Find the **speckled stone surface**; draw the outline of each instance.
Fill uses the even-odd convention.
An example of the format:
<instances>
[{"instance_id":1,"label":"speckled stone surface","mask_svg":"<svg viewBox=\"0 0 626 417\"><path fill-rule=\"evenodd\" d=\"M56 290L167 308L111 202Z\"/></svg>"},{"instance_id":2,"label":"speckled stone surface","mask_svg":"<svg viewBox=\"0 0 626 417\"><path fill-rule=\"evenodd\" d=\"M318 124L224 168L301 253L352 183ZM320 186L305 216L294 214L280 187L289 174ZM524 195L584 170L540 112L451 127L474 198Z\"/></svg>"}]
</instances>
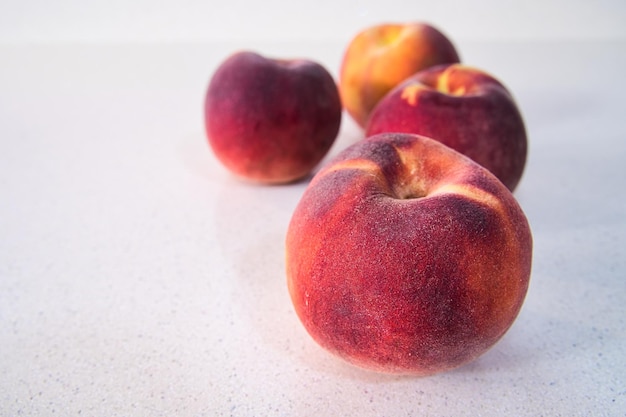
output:
<instances>
[{"instance_id":1,"label":"speckled stone surface","mask_svg":"<svg viewBox=\"0 0 626 417\"><path fill-rule=\"evenodd\" d=\"M276 56L306 56L321 61L336 75L343 45L260 44L104 46L0 46L0 412L1 416L355 416L619 416L626 408L626 199L624 195L626 140L623 43L457 43L466 63L486 69L506 83L516 97L528 127L530 151L526 171L515 194L530 220L535 242L531 287L519 318L502 340L478 360L457 370L427 378L385 376L356 369L327 354L310 339L296 317L286 289L284 266L284 238L289 218L307 183L263 188L238 182L217 163L203 137L202 98L211 72L228 52L246 46ZM331 155L358 139L361 132L346 118Z\"/></svg>"}]
</instances>

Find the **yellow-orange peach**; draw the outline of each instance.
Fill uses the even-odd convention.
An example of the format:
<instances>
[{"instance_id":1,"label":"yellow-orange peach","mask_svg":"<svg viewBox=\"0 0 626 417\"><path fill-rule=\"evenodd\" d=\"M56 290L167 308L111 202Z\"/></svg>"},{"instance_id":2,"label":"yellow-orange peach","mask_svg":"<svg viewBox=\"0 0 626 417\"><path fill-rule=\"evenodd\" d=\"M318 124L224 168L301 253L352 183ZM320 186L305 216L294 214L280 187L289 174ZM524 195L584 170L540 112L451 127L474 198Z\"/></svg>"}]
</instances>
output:
<instances>
[{"instance_id":1,"label":"yellow-orange peach","mask_svg":"<svg viewBox=\"0 0 626 417\"><path fill-rule=\"evenodd\" d=\"M421 136L400 133L376 135L352 145L335 157L316 174L293 213L286 237L286 267L288 288L296 312L307 331L320 345L355 365L381 372L426 375L448 370L473 360L490 348L504 335L516 318L526 295L531 271L532 237L526 217L510 191L488 171L468 158L438 142Z\"/></svg>"},{"instance_id":2,"label":"yellow-orange peach","mask_svg":"<svg viewBox=\"0 0 626 417\"><path fill-rule=\"evenodd\" d=\"M352 39L344 53L340 72L339 89L344 108L360 126L364 127L371 111L379 100L391 89L410 76L419 71L434 65L459 62L459 57L453 44L444 34L434 27L425 23L387 23L370 27L360 32Z\"/></svg>"},{"instance_id":3,"label":"yellow-orange peach","mask_svg":"<svg viewBox=\"0 0 626 417\"><path fill-rule=\"evenodd\" d=\"M260 183L285 183L305 177L320 162L336 139L339 130L342 110L338 90L334 80L330 74L321 64L306 59L288 60L267 58L256 53L245 51L233 54L221 64L214 74L207 89L205 101L205 121L207 137L213 151L224 166L241 178Z\"/></svg>"},{"instance_id":4,"label":"yellow-orange peach","mask_svg":"<svg viewBox=\"0 0 626 417\"><path fill-rule=\"evenodd\" d=\"M489 170L512 191L517 187L524 171L527 155L527 137L524 122L514 98L504 85L485 71L459 64L432 67L413 75L389 92L377 105L372 112L365 131L367 136L385 132L403 132L420 134L437 140L469 157Z\"/></svg>"}]
</instances>

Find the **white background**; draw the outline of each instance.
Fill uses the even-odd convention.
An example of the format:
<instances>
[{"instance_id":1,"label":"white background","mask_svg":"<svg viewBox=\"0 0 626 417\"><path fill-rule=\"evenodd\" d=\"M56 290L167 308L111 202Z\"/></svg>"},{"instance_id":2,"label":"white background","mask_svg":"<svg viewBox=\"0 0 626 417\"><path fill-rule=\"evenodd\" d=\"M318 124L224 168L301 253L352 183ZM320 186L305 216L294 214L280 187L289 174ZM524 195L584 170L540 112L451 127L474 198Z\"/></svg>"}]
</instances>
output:
<instances>
[{"instance_id":1,"label":"white background","mask_svg":"<svg viewBox=\"0 0 626 417\"><path fill-rule=\"evenodd\" d=\"M626 3L620 0L574 0L510 1L492 0L470 1L457 0L413 1L388 0L382 1L349 1L329 0L307 1L266 0L262 1L236 0L108 0L55 0L3 0L0 4L0 42L56 42L60 41L81 42L151 42L249 40L337 40L342 41L364 27L386 21L427 20L440 26L455 39L470 40L513 40L622 39L626 38Z\"/></svg>"},{"instance_id":2,"label":"white background","mask_svg":"<svg viewBox=\"0 0 626 417\"><path fill-rule=\"evenodd\" d=\"M623 416L626 409L626 123L626 82L626 3L619 1L342 2L140 1L5 1L0 2L0 415L175 416ZM302 55L321 61L335 76L347 41L360 29L376 22L430 20L453 39L464 61L492 73L507 85L517 100L528 130L530 148L527 168L515 195L528 217L534 235L533 270L528 296L516 323L496 346L476 361L454 371L426 378L386 376L356 369L327 354L309 338L296 317L287 294L284 271L284 237L290 216L307 183L265 188L242 183L225 171L210 152L203 130L202 104L205 88L214 69L235 48L253 47L273 56ZM331 156L360 138L362 133L346 116Z\"/></svg>"}]
</instances>

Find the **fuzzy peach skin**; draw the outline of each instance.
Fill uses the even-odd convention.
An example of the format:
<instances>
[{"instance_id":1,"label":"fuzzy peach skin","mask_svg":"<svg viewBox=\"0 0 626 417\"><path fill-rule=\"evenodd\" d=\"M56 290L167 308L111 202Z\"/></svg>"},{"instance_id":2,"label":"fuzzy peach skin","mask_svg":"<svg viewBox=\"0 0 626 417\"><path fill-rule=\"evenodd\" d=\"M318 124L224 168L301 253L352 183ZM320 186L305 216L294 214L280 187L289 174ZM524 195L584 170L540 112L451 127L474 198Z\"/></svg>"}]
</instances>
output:
<instances>
[{"instance_id":1,"label":"fuzzy peach skin","mask_svg":"<svg viewBox=\"0 0 626 417\"><path fill-rule=\"evenodd\" d=\"M364 127L371 111L379 100L390 90L405 79L417 72L431 66L459 62L459 57L453 44L444 34L434 27L426 23L412 22L410 23L388 23L370 27L357 34L351 41L344 53L340 73L339 88L344 108L360 126Z\"/></svg>"},{"instance_id":2,"label":"fuzzy peach skin","mask_svg":"<svg viewBox=\"0 0 626 417\"><path fill-rule=\"evenodd\" d=\"M436 141L416 135L399 133L373 136L351 146L331 160L313 179L293 213L286 237L286 267L288 288L296 313L312 338L329 351L360 367L387 373L427 375L452 369L473 360L493 346L507 331L518 315L527 291L531 269L532 239L527 219L512 194L488 171L464 156Z\"/></svg>"},{"instance_id":3,"label":"fuzzy peach skin","mask_svg":"<svg viewBox=\"0 0 626 417\"><path fill-rule=\"evenodd\" d=\"M437 140L469 157L486 168L499 178L513 192L521 179L527 159L527 138L525 125L518 107L512 95L502 83L485 71L459 64L432 67L420 72L406 80L387 94L374 109L365 130L367 136L385 132L403 132L420 134Z\"/></svg>"},{"instance_id":4,"label":"fuzzy peach skin","mask_svg":"<svg viewBox=\"0 0 626 417\"><path fill-rule=\"evenodd\" d=\"M253 52L245 51L233 54L222 63L213 75L207 90L205 100L205 118L206 132L211 148L223 165L240 178L259 183L287 183L304 177L320 162L336 139L340 127L342 108L336 83L330 74L321 64L305 59L292 60L272 59Z\"/></svg>"}]
</instances>

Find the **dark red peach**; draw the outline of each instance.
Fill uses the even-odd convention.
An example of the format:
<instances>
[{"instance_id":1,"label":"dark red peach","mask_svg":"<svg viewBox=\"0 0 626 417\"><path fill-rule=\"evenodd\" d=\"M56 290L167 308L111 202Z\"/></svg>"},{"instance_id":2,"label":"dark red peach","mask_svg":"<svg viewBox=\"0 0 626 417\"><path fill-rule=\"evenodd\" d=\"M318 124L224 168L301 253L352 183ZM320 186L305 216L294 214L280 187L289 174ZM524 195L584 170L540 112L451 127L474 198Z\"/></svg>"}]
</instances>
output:
<instances>
[{"instance_id":1,"label":"dark red peach","mask_svg":"<svg viewBox=\"0 0 626 417\"><path fill-rule=\"evenodd\" d=\"M326 154L335 140L339 130L342 110L337 87L331 75L321 64L308 60L286 60L270 59L252 52L239 52L226 59L214 73L207 90L205 102L205 120L207 137L213 151L226 168L243 179L263 183L285 183L299 179L310 173Z\"/></svg>"},{"instance_id":2,"label":"dark red peach","mask_svg":"<svg viewBox=\"0 0 626 417\"><path fill-rule=\"evenodd\" d=\"M469 157L489 170L512 191L516 188L523 174L527 156L527 139L525 127L521 114L512 96L502 83L483 71L458 64L434 67L420 72L406 80L391 91L379 102L372 112L366 128L366 136L387 132L399 132L414 133L435 139Z\"/></svg>"},{"instance_id":3,"label":"dark red peach","mask_svg":"<svg viewBox=\"0 0 626 417\"><path fill-rule=\"evenodd\" d=\"M355 365L382 372L427 375L455 368L476 358L495 344L511 326L519 312L527 291L531 269L532 237L526 217L510 191L488 171L459 153L433 140L410 134L381 134L364 140L346 149L325 166L312 180L292 216L286 239L286 267L289 292L298 316L309 333L320 345Z\"/></svg>"}]
</instances>

